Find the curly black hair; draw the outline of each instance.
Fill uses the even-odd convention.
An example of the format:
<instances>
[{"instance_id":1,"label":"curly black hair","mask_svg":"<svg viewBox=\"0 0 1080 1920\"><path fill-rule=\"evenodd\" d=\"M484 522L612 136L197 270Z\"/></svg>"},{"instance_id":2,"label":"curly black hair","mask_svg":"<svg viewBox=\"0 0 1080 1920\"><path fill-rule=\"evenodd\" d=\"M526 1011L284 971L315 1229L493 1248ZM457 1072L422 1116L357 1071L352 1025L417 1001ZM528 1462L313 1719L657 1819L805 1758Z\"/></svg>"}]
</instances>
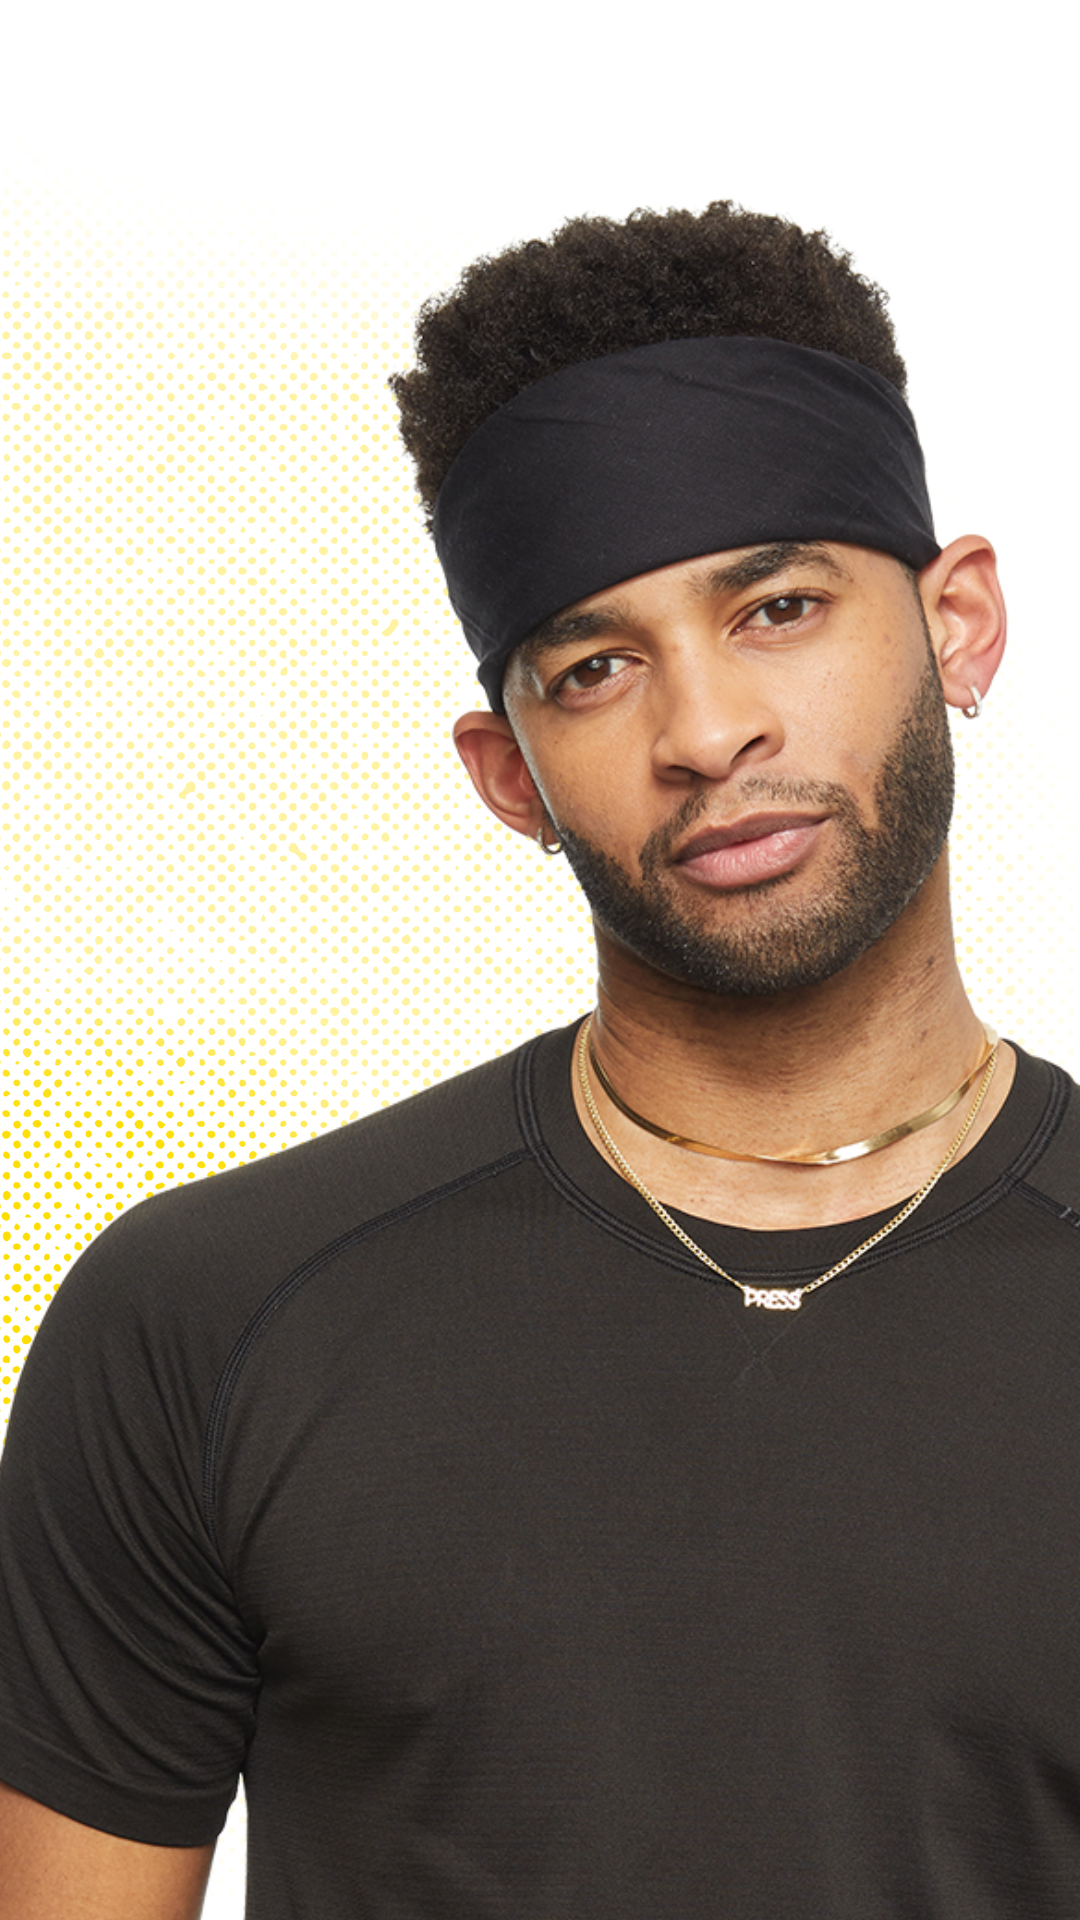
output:
<instances>
[{"instance_id":1,"label":"curly black hair","mask_svg":"<svg viewBox=\"0 0 1080 1920\"><path fill-rule=\"evenodd\" d=\"M400 408L402 438L415 463L418 489L430 524L439 488L460 447L485 418L519 391L568 365L662 340L713 335L764 335L846 356L878 371L904 393L906 377L881 289L858 274L824 232L807 232L781 218L748 212L719 200L697 215L685 210L637 211L621 222L601 217L572 218L547 241L533 240L471 264L451 293L424 303L416 325L417 367L389 379Z\"/></svg>"}]
</instances>

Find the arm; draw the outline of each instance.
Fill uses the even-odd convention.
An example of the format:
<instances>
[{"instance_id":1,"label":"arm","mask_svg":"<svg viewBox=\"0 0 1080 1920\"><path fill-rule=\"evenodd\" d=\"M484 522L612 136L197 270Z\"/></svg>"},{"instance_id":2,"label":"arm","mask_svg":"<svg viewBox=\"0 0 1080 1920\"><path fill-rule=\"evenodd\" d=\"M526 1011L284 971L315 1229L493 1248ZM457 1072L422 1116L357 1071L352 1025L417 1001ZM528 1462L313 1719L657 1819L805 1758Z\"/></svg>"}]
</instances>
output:
<instances>
[{"instance_id":1,"label":"arm","mask_svg":"<svg viewBox=\"0 0 1080 1920\"><path fill-rule=\"evenodd\" d=\"M203 1512L200 1469L202 1436L222 1345L229 1346L230 1326L207 1346L207 1316L169 1273L158 1286L170 1239L149 1205L121 1218L83 1257L53 1299L23 1368L0 1465L0 1780L17 1790L0 1803L0 1920L195 1920L213 1842L226 1817L254 1723L259 1680L258 1657ZM189 1233L173 1232L177 1260L203 1270Z\"/></svg>"},{"instance_id":2,"label":"arm","mask_svg":"<svg viewBox=\"0 0 1080 1920\"><path fill-rule=\"evenodd\" d=\"M213 1852L213 1844L191 1848L149 1845L125 1839L85 1826L0 1783L0 1920L198 1920Z\"/></svg>"}]
</instances>

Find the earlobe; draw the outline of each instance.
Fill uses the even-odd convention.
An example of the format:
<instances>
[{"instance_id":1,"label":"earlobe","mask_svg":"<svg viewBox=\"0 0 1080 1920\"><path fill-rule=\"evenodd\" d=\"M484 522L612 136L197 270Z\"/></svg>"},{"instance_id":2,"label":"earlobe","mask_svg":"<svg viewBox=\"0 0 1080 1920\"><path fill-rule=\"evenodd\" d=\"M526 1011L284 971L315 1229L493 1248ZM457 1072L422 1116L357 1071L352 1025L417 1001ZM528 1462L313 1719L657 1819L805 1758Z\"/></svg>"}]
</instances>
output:
<instances>
[{"instance_id":1,"label":"earlobe","mask_svg":"<svg viewBox=\"0 0 1080 1920\"><path fill-rule=\"evenodd\" d=\"M1006 616L993 547L981 536L965 536L951 543L919 576L919 588L947 703L976 718L1000 663L1006 638Z\"/></svg>"},{"instance_id":2,"label":"earlobe","mask_svg":"<svg viewBox=\"0 0 1080 1920\"><path fill-rule=\"evenodd\" d=\"M509 721L504 716L477 710L461 716L453 729L455 745L476 790L490 811L512 830L534 838L546 817L544 805Z\"/></svg>"}]
</instances>

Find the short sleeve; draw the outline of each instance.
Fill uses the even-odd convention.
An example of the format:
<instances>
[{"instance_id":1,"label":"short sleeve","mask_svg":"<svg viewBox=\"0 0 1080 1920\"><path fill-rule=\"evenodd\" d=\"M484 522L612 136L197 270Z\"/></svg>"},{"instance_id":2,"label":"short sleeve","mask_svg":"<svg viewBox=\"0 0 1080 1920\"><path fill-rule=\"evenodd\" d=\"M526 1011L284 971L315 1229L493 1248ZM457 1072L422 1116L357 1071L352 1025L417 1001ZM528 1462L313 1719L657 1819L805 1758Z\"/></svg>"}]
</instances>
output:
<instances>
[{"instance_id":1,"label":"short sleeve","mask_svg":"<svg viewBox=\"0 0 1080 1920\"><path fill-rule=\"evenodd\" d=\"M163 1303L154 1266L178 1269L176 1255L157 1263L152 1200L110 1227L76 1264L49 1307L22 1371L0 1469L0 1778L69 1817L131 1839L165 1845L198 1845L213 1839L225 1820L253 1729L259 1669L200 1503L200 1444L206 1400L205 1328L173 1278Z\"/></svg>"}]
</instances>

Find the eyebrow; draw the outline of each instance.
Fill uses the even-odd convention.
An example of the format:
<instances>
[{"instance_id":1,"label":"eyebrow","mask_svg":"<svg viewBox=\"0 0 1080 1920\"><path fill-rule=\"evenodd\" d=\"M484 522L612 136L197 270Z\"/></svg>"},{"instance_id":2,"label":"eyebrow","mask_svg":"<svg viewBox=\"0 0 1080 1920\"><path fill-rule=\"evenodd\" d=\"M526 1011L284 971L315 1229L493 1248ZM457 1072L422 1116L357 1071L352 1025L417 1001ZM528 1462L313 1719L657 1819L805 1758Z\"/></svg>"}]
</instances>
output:
<instances>
[{"instance_id":1,"label":"eyebrow","mask_svg":"<svg viewBox=\"0 0 1080 1920\"><path fill-rule=\"evenodd\" d=\"M695 590L701 598L716 597L726 592L739 591L767 580L796 564L811 564L841 580L850 581L851 576L827 546L819 542L783 541L768 544L753 550L729 565L709 570L701 579Z\"/></svg>"},{"instance_id":2,"label":"eyebrow","mask_svg":"<svg viewBox=\"0 0 1080 1920\"><path fill-rule=\"evenodd\" d=\"M705 570L691 585L696 598L710 599L761 584L798 564L811 564L846 582L852 578L826 545L811 541L786 541L764 544L726 565ZM616 599L592 610L577 611L572 607L548 617L521 642L517 650L522 666L531 667L546 651L628 630L636 624L627 602Z\"/></svg>"}]
</instances>

